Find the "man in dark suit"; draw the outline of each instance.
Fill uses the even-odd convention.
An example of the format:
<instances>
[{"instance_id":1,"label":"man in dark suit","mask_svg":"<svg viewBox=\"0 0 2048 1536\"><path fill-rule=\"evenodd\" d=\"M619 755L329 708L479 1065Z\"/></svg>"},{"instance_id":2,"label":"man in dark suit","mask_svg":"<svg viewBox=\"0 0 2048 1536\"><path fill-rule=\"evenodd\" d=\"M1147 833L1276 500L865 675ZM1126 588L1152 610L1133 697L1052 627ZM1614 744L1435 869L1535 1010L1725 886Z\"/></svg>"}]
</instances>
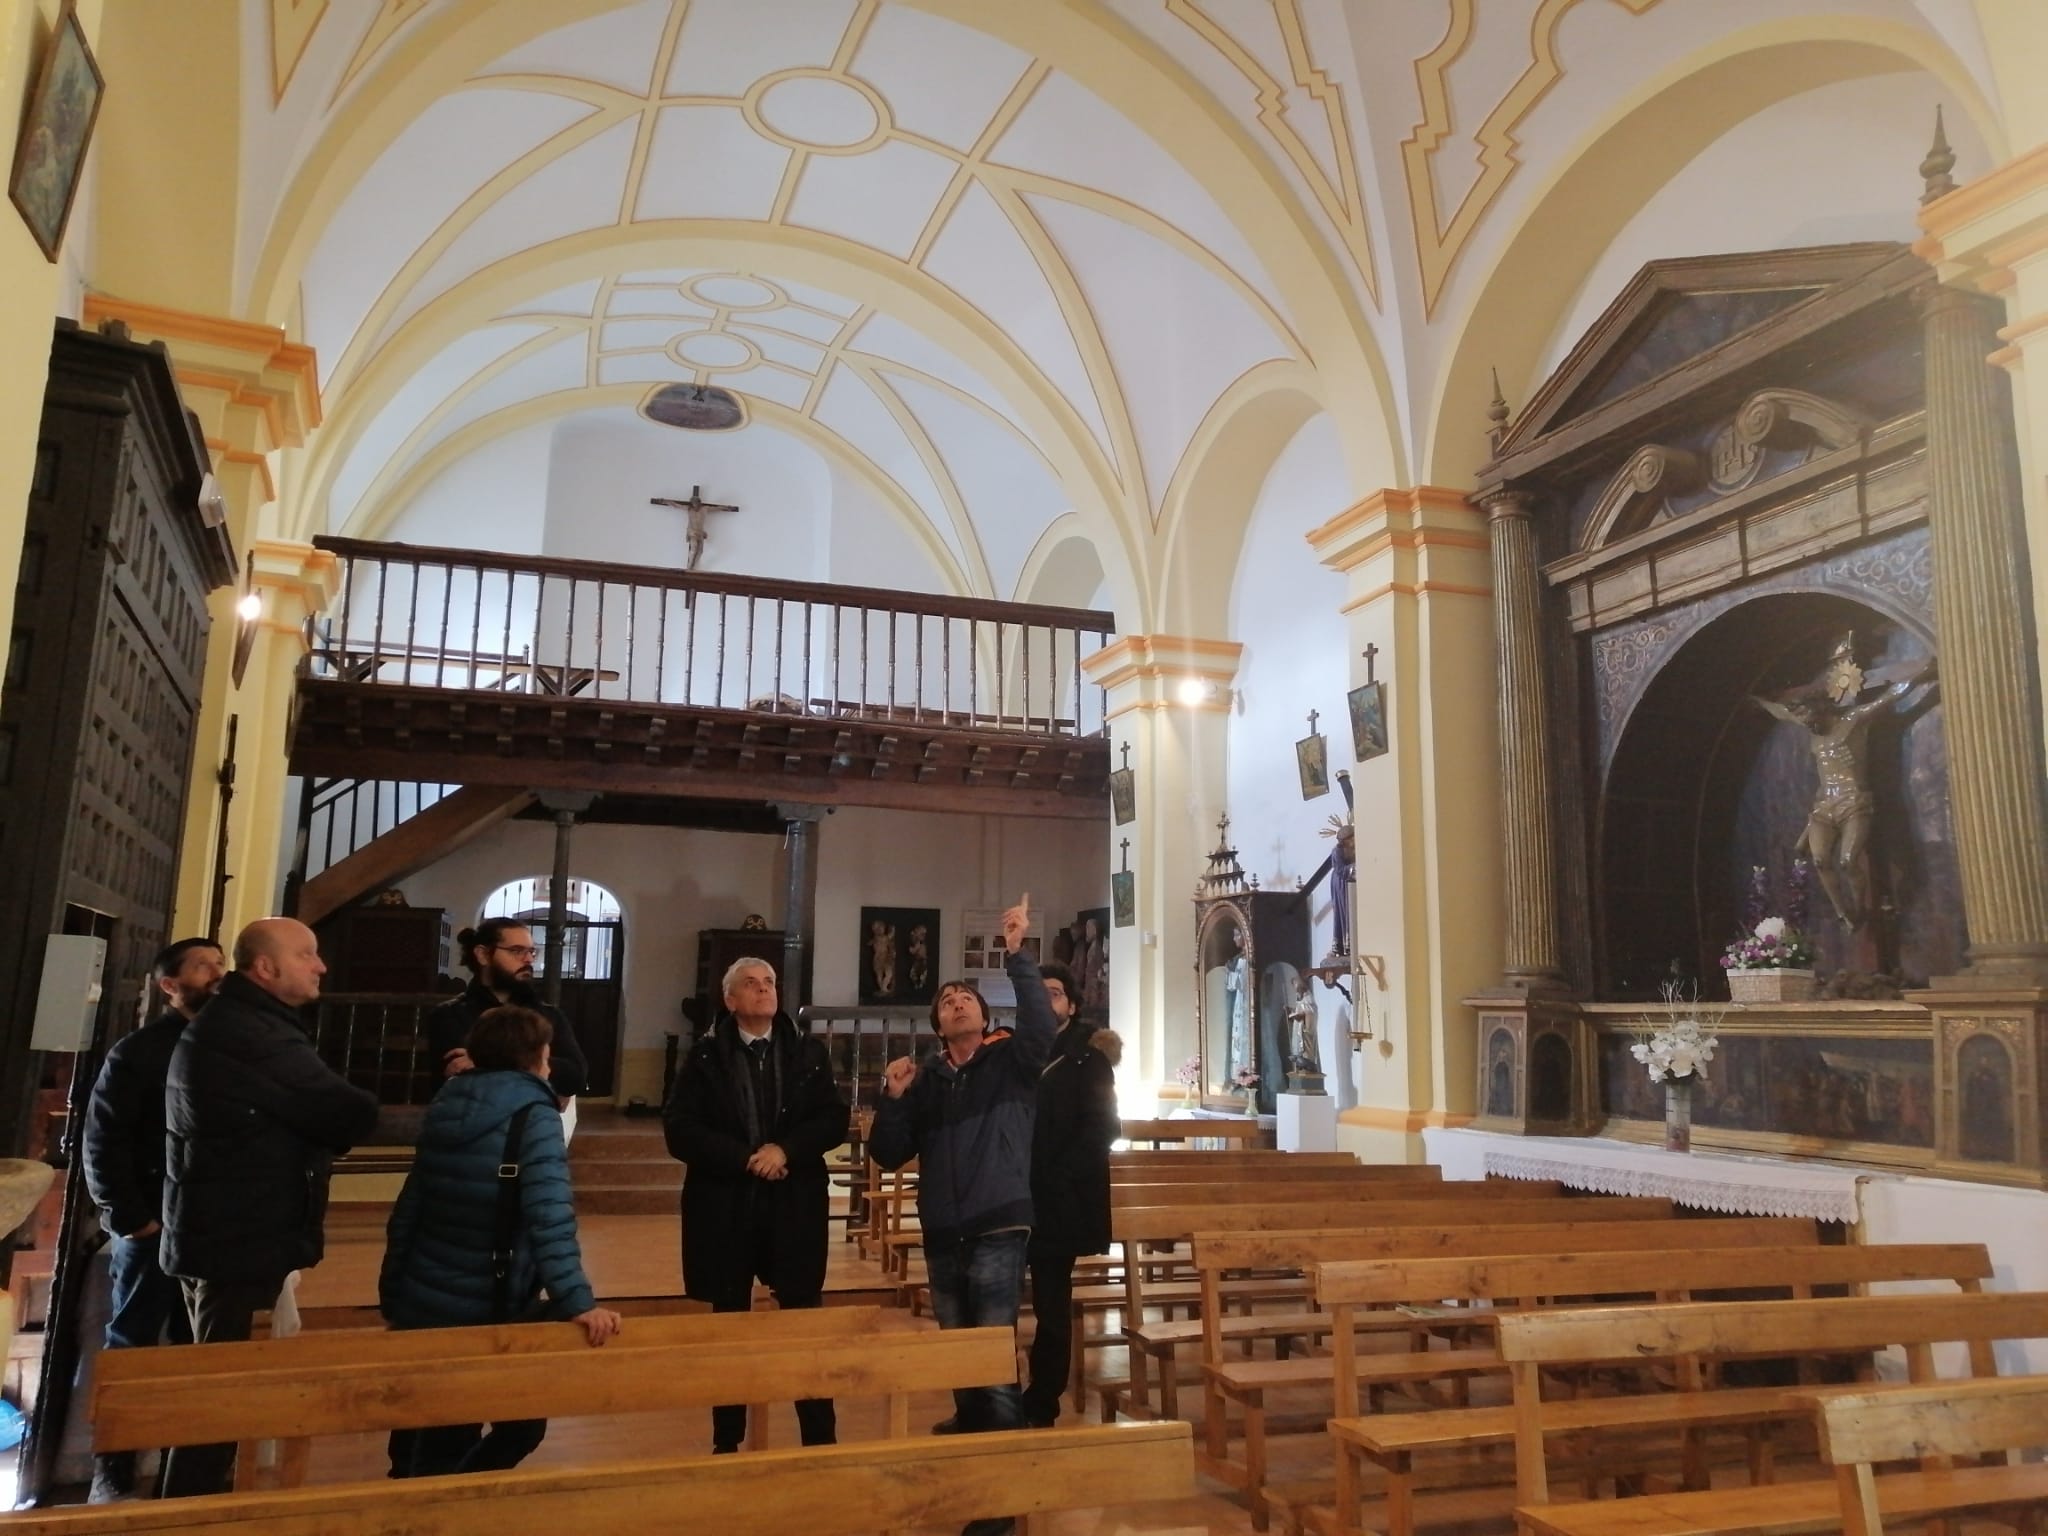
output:
<instances>
[{"instance_id":1,"label":"man in dark suit","mask_svg":"<svg viewBox=\"0 0 2048 1536\"><path fill-rule=\"evenodd\" d=\"M289 918L267 918L248 925L234 944L235 970L184 1031L171 1057L166 1100L168 1128L162 1266L182 1281L194 1339L201 1343L248 1339L256 1312L271 1308L290 1273L317 1264L323 1254L325 1213L332 1157L372 1134L379 1113L375 1096L346 1082L321 1060L301 1026L299 1010L318 998L324 967L313 930ZM234 1445L175 1447L165 1469L166 1497L227 1491L232 1484Z\"/></svg>"},{"instance_id":2,"label":"man in dark suit","mask_svg":"<svg viewBox=\"0 0 2048 1536\"><path fill-rule=\"evenodd\" d=\"M187 1024L217 991L226 972L224 954L211 939L195 937L176 941L156 956L151 977L167 1005L160 1015L112 1045L96 1082L87 1112L83 1144L85 1181L109 1238L111 1308L104 1339L106 1349L153 1346L166 1336L174 1343L191 1342L190 1327L180 1286L159 1265L165 1174L165 1092L173 1051ZM89 1502L111 1502L134 1492L135 1452L96 1455Z\"/></svg>"},{"instance_id":3,"label":"man in dark suit","mask_svg":"<svg viewBox=\"0 0 2048 1536\"><path fill-rule=\"evenodd\" d=\"M722 986L725 1009L710 1031L696 1041L678 1072L664 1116L668 1150L689 1168L682 1196L682 1251L685 1293L723 1311L748 1311L756 1278L767 1284L784 1310L820 1305L828 1252L828 1179L824 1156L846 1140L850 1112L833 1079L827 1051L779 1010L775 971L763 960L743 957L727 969ZM795 1404L803 1445L836 1443L836 1414L830 1398ZM714 1453L736 1452L746 1435L746 1406L725 1404L712 1410Z\"/></svg>"}]
</instances>

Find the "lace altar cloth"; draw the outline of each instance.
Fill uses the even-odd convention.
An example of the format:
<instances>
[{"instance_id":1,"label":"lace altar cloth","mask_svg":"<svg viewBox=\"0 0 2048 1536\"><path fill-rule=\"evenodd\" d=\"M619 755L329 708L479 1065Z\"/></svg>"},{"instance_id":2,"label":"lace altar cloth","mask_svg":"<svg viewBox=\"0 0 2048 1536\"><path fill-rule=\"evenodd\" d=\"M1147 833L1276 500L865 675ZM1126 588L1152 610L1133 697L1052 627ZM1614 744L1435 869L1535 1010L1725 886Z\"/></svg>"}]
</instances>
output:
<instances>
[{"instance_id":1,"label":"lace altar cloth","mask_svg":"<svg viewBox=\"0 0 2048 1536\"><path fill-rule=\"evenodd\" d=\"M1488 1175L1531 1180L1556 1180L1570 1188L1603 1194L1669 1198L1679 1204L1728 1214L1801 1217L1854 1224L1861 1219L1861 1187L1872 1175L1865 1171L1834 1165L1715 1153L1673 1153L1657 1147L1600 1139L1577 1139L1545 1143L1526 1138L1460 1130L1456 1137L1484 1137L1483 1170Z\"/></svg>"}]
</instances>

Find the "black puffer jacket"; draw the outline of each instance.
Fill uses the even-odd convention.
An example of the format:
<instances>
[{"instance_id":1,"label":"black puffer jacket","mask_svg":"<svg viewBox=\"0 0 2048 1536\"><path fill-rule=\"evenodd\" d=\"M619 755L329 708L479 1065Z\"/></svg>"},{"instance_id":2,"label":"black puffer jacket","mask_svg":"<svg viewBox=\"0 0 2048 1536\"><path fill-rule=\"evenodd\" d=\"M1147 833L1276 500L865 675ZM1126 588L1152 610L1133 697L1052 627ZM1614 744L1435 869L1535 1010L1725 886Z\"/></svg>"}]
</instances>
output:
<instances>
[{"instance_id":1,"label":"black puffer jacket","mask_svg":"<svg viewBox=\"0 0 2048 1536\"><path fill-rule=\"evenodd\" d=\"M1033 1143L1031 1179L1035 1222L1031 1243L1042 1250L1075 1255L1107 1253L1111 1242L1109 1152L1121 1133L1113 1069L1121 1059L1122 1039L1114 1032L1073 1020L1056 1035L1051 1056L1039 1080Z\"/></svg>"},{"instance_id":2,"label":"black puffer jacket","mask_svg":"<svg viewBox=\"0 0 2048 1536\"><path fill-rule=\"evenodd\" d=\"M573 1028L561 1010L542 1001L535 988L518 988L509 1000L512 1005L527 1008L546 1017L552 1026L549 1083L559 1098L571 1098L587 1091L588 1065ZM462 993L432 1010L426 1017L425 1028L436 1073L445 1080L444 1060L448 1052L465 1044L472 1025L487 1011L501 1005L499 998L479 980L474 978Z\"/></svg>"},{"instance_id":3,"label":"black puffer jacket","mask_svg":"<svg viewBox=\"0 0 2048 1536\"><path fill-rule=\"evenodd\" d=\"M332 1157L372 1134L379 1111L373 1095L344 1081L319 1058L301 1027L298 1012L236 972L184 1030L172 1055L166 1100L168 1130L162 1268L180 1278L267 1283L318 1262L323 1252L323 1227Z\"/></svg>"},{"instance_id":4,"label":"black puffer jacket","mask_svg":"<svg viewBox=\"0 0 2048 1536\"><path fill-rule=\"evenodd\" d=\"M715 1301L740 1293L753 1281L756 1255L767 1252L774 1272L761 1277L776 1290L790 1296L812 1296L822 1289L828 1256L829 1187L825 1156L846 1140L850 1111L836 1084L824 1042L801 1033L788 1015L776 1014L771 1035L781 1104L756 1109L757 1134L750 1135L739 1077L748 1071L736 1021L728 1011L693 1046L679 1070L663 1117L669 1153L688 1165L682 1203L684 1289L690 1297ZM759 1146L770 1142L783 1148L789 1173L781 1180L764 1180L745 1171L748 1159Z\"/></svg>"},{"instance_id":5,"label":"black puffer jacket","mask_svg":"<svg viewBox=\"0 0 2048 1536\"><path fill-rule=\"evenodd\" d=\"M172 1053L189 1020L180 1011L168 1008L162 1015L116 1042L109 1052L94 1087L87 1113L83 1148L86 1185L100 1212L101 1224L111 1237L125 1237L162 1218L165 1153L165 1091Z\"/></svg>"}]
</instances>

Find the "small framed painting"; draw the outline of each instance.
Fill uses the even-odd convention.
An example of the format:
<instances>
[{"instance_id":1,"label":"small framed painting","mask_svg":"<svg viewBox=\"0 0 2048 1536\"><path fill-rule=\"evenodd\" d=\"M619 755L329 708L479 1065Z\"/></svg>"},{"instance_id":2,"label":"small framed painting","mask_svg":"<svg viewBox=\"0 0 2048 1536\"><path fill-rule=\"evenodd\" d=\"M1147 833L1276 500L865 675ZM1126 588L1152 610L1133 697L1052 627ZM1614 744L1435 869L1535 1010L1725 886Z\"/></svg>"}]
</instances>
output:
<instances>
[{"instance_id":1,"label":"small framed painting","mask_svg":"<svg viewBox=\"0 0 2048 1536\"><path fill-rule=\"evenodd\" d=\"M1309 801L1329 793L1326 738L1319 733L1314 733L1296 742L1298 774L1302 798Z\"/></svg>"},{"instance_id":2,"label":"small framed painting","mask_svg":"<svg viewBox=\"0 0 2048 1536\"><path fill-rule=\"evenodd\" d=\"M1119 928L1128 928L1135 925L1135 874L1128 870L1111 873L1113 925Z\"/></svg>"},{"instance_id":3,"label":"small framed painting","mask_svg":"<svg viewBox=\"0 0 2048 1536\"><path fill-rule=\"evenodd\" d=\"M1112 771L1108 778L1112 803L1114 824L1120 826L1128 824L1135 820L1135 771L1126 767Z\"/></svg>"},{"instance_id":4,"label":"small framed painting","mask_svg":"<svg viewBox=\"0 0 2048 1536\"><path fill-rule=\"evenodd\" d=\"M9 186L10 197L46 258L55 263L76 195L104 90L104 79L88 45L72 0L64 0L51 38L40 64L19 133Z\"/></svg>"},{"instance_id":5,"label":"small framed painting","mask_svg":"<svg viewBox=\"0 0 2048 1536\"><path fill-rule=\"evenodd\" d=\"M1364 684L1351 690L1348 696L1350 717L1354 742L1354 759L1360 762L1385 754L1389 749L1385 711L1385 683L1376 681Z\"/></svg>"},{"instance_id":6,"label":"small framed painting","mask_svg":"<svg viewBox=\"0 0 2048 1536\"><path fill-rule=\"evenodd\" d=\"M933 1001L939 981L940 910L864 906L860 911L859 970L859 1001L863 1004L919 1004Z\"/></svg>"}]
</instances>

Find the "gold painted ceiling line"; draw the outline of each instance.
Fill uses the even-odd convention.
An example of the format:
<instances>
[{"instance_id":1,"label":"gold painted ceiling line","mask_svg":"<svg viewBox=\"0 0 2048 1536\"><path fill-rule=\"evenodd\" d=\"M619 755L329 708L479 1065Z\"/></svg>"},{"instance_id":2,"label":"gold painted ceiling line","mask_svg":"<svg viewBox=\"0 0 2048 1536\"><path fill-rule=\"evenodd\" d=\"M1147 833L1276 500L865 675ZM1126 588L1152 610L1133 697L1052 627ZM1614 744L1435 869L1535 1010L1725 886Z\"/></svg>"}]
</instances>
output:
<instances>
[{"instance_id":1,"label":"gold painted ceiling line","mask_svg":"<svg viewBox=\"0 0 2048 1536\"><path fill-rule=\"evenodd\" d=\"M1338 167L1334 181L1299 131L1288 119L1287 88L1264 67L1254 54L1192 0L1167 0L1166 9L1219 53L1256 89L1258 121L1292 163L1341 237L1375 306L1380 303L1379 283L1365 200L1341 92L1313 62L1297 0L1271 0L1275 18L1286 46L1294 85L1307 92L1322 110Z\"/></svg>"},{"instance_id":2,"label":"gold painted ceiling line","mask_svg":"<svg viewBox=\"0 0 2048 1536\"><path fill-rule=\"evenodd\" d=\"M1480 221L1519 168L1517 129L1564 75L1554 46L1563 17L1581 0L1542 0L1530 24L1528 64L1472 135L1479 152L1480 172L1446 223L1441 215L1432 162L1442 143L1456 128L1447 82L1448 70L1468 51L1476 28L1477 0L1452 0L1449 24L1437 46L1413 64L1422 116L1401 149L1426 318L1432 315L1458 257ZM1637 17L1649 11L1659 0L1611 0Z\"/></svg>"}]
</instances>

